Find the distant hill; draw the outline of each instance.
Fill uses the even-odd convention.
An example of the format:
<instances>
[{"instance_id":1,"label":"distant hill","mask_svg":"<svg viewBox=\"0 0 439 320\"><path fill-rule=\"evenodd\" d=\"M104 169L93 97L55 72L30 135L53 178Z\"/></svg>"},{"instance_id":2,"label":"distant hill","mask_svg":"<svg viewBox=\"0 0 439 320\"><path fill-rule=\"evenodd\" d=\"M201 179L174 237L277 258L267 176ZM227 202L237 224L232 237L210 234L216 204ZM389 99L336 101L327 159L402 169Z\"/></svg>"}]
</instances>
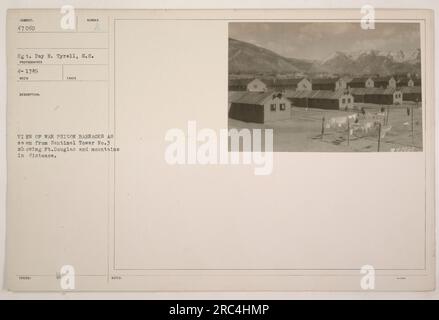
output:
<instances>
[{"instance_id":1,"label":"distant hill","mask_svg":"<svg viewBox=\"0 0 439 320\"><path fill-rule=\"evenodd\" d=\"M292 58L287 58L272 51L243 41L229 38L229 73L294 73L296 72L311 73L349 74L354 75L375 74L388 75L398 73L421 73L421 68L420 49L416 49L411 52L395 51L397 52L385 52L374 50L363 51L347 53L348 52L335 52L328 57L320 61L316 61Z\"/></svg>"},{"instance_id":2,"label":"distant hill","mask_svg":"<svg viewBox=\"0 0 439 320\"><path fill-rule=\"evenodd\" d=\"M287 73L300 72L309 69L312 65L312 63L305 60L295 59L290 59L282 56L270 50L245 42L229 38L229 73Z\"/></svg>"}]
</instances>

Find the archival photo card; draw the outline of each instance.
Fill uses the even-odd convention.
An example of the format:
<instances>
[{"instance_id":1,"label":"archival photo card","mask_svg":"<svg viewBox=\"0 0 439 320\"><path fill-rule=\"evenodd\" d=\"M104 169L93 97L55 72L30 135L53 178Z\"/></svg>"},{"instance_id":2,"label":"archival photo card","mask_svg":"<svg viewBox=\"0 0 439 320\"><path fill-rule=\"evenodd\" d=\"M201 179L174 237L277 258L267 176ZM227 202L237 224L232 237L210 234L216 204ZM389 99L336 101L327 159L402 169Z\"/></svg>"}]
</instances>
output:
<instances>
[{"instance_id":1,"label":"archival photo card","mask_svg":"<svg viewBox=\"0 0 439 320\"><path fill-rule=\"evenodd\" d=\"M244 291L427 291L435 289L435 156L434 45L433 12L426 10L376 10L373 28L363 29L361 8L340 10L121 10L82 9L62 14L59 9L8 10L7 22L7 157L7 289L15 291Z\"/></svg>"}]
</instances>

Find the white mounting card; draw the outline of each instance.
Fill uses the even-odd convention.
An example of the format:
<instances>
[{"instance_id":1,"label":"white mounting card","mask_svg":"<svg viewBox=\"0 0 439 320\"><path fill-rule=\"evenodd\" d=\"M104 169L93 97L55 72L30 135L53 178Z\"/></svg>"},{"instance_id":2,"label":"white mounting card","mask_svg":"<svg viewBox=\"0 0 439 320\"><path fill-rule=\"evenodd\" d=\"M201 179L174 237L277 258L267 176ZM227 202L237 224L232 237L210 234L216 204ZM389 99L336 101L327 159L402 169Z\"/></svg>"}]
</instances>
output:
<instances>
[{"instance_id":1,"label":"white mounting card","mask_svg":"<svg viewBox=\"0 0 439 320\"><path fill-rule=\"evenodd\" d=\"M376 10L367 15L357 10L85 10L71 8L57 9L12 9L7 12L7 38L8 104L7 108L8 178L7 211L7 288L18 291L126 290L171 291L362 291L427 291L435 288L434 237L434 160L435 149L433 12L426 10Z\"/></svg>"}]
</instances>

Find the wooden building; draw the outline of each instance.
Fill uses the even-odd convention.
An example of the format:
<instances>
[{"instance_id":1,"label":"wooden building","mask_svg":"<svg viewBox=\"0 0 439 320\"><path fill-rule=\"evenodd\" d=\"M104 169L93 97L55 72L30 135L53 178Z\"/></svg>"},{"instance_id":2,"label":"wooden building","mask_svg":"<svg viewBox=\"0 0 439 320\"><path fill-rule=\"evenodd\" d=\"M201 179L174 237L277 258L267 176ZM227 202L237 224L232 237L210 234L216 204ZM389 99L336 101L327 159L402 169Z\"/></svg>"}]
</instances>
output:
<instances>
[{"instance_id":1,"label":"wooden building","mask_svg":"<svg viewBox=\"0 0 439 320\"><path fill-rule=\"evenodd\" d=\"M397 84L397 83L394 77L392 76L388 76L384 77L378 77L372 78L374 85L375 88L396 88Z\"/></svg>"},{"instance_id":2,"label":"wooden building","mask_svg":"<svg viewBox=\"0 0 439 320\"><path fill-rule=\"evenodd\" d=\"M401 89L403 96L403 101L407 101L420 102L422 101L422 92L421 87L417 86L412 86L410 87L402 87Z\"/></svg>"},{"instance_id":3,"label":"wooden building","mask_svg":"<svg viewBox=\"0 0 439 320\"><path fill-rule=\"evenodd\" d=\"M241 91L260 92L266 92L267 90L267 85L261 80L257 78L252 78L254 79L229 79L229 85L228 87L229 91Z\"/></svg>"},{"instance_id":4,"label":"wooden building","mask_svg":"<svg viewBox=\"0 0 439 320\"><path fill-rule=\"evenodd\" d=\"M291 90L296 90L300 91L304 90L308 91L312 90L312 86L311 81L310 81L306 78L289 78L285 79L279 78L275 78L270 81L269 86L272 90L280 91Z\"/></svg>"},{"instance_id":5,"label":"wooden building","mask_svg":"<svg viewBox=\"0 0 439 320\"><path fill-rule=\"evenodd\" d=\"M286 92L286 96L291 102L293 106L307 108L331 109L336 110L345 110L352 109L354 105L354 98L349 92L344 89L340 89L335 91L327 90L299 91L290 91Z\"/></svg>"},{"instance_id":6,"label":"wooden building","mask_svg":"<svg viewBox=\"0 0 439 320\"><path fill-rule=\"evenodd\" d=\"M401 77L398 77L396 81L397 87L401 87L399 88L406 87L412 87L414 86L414 82L413 79L405 76Z\"/></svg>"},{"instance_id":7,"label":"wooden building","mask_svg":"<svg viewBox=\"0 0 439 320\"><path fill-rule=\"evenodd\" d=\"M347 85L343 78L316 78L312 80L312 90L331 90L333 91L341 89L346 89Z\"/></svg>"},{"instance_id":8,"label":"wooden building","mask_svg":"<svg viewBox=\"0 0 439 320\"><path fill-rule=\"evenodd\" d=\"M346 85L350 88L373 88L374 86L374 82L372 78L368 77L362 77L360 78L354 78Z\"/></svg>"},{"instance_id":9,"label":"wooden building","mask_svg":"<svg viewBox=\"0 0 439 320\"><path fill-rule=\"evenodd\" d=\"M369 103L385 105L402 104L403 98L401 90L393 88L354 88L349 90L354 98L354 102L361 103Z\"/></svg>"},{"instance_id":10,"label":"wooden building","mask_svg":"<svg viewBox=\"0 0 439 320\"><path fill-rule=\"evenodd\" d=\"M285 96L291 101L292 106L300 107L305 108L309 108L309 96L311 95L312 91L303 91L305 90L299 91L293 90L289 90L285 92Z\"/></svg>"},{"instance_id":11,"label":"wooden building","mask_svg":"<svg viewBox=\"0 0 439 320\"><path fill-rule=\"evenodd\" d=\"M281 92L245 92L244 94L231 97L233 100L229 101L230 105L229 110L229 118L247 122L264 123L274 121L285 120L291 118L291 103Z\"/></svg>"},{"instance_id":12,"label":"wooden building","mask_svg":"<svg viewBox=\"0 0 439 320\"><path fill-rule=\"evenodd\" d=\"M230 109L232 102L237 100L245 94L246 94L247 91L229 91L228 94L228 109L230 112Z\"/></svg>"},{"instance_id":13,"label":"wooden building","mask_svg":"<svg viewBox=\"0 0 439 320\"><path fill-rule=\"evenodd\" d=\"M414 86L422 87L421 86L421 78L417 77L416 78L412 78Z\"/></svg>"}]
</instances>

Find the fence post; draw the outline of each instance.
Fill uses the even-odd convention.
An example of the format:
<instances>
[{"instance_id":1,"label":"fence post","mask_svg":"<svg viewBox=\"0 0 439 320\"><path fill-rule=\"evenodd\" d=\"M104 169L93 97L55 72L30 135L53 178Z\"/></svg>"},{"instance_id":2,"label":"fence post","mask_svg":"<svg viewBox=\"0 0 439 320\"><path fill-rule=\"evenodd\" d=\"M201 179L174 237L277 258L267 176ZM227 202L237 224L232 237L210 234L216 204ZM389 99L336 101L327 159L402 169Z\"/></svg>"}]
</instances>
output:
<instances>
[{"instance_id":1,"label":"fence post","mask_svg":"<svg viewBox=\"0 0 439 320\"><path fill-rule=\"evenodd\" d=\"M411 123L412 139L412 144L414 147L414 113L413 115L414 111L414 107L412 105L411 110Z\"/></svg>"},{"instance_id":2,"label":"fence post","mask_svg":"<svg viewBox=\"0 0 439 320\"><path fill-rule=\"evenodd\" d=\"M322 120L321 135L321 140L323 139L325 126L325 118L323 115Z\"/></svg>"},{"instance_id":3,"label":"fence post","mask_svg":"<svg viewBox=\"0 0 439 320\"><path fill-rule=\"evenodd\" d=\"M385 124L388 125L389 117L390 108L391 107L387 106L386 119Z\"/></svg>"},{"instance_id":4,"label":"fence post","mask_svg":"<svg viewBox=\"0 0 439 320\"><path fill-rule=\"evenodd\" d=\"M378 141L377 152L380 152L381 135L381 124L382 123L378 122Z\"/></svg>"},{"instance_id":5,"label":"fence post","mask_svg":"<svg viewBox=\"0 0 439 320\"><path fill-rule=\"evenodd\" d=\"M349 147L350 141L350 124L349 117L348 115L347 122L347 144Z\"/></svg>"}]
</instances>

